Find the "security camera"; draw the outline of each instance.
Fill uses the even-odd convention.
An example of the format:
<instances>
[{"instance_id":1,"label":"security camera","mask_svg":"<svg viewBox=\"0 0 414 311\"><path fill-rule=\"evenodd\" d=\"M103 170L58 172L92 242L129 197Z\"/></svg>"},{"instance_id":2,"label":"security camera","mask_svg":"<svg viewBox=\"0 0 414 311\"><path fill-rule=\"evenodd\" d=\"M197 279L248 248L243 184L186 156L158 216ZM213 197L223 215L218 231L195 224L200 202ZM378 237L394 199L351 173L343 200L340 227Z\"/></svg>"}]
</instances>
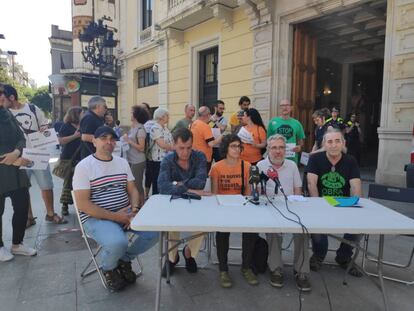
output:
<instances>
[{"instance_id":1,"label":"security camera","mask_svg":"<svg viewBox=\"0 0 414 311\"><path fill-rule=\"evenodd\" d=\"M155 62L152 68L152 70L154 73L158 73L158 64L156 63Z\"/></svg>"}]
</instances>

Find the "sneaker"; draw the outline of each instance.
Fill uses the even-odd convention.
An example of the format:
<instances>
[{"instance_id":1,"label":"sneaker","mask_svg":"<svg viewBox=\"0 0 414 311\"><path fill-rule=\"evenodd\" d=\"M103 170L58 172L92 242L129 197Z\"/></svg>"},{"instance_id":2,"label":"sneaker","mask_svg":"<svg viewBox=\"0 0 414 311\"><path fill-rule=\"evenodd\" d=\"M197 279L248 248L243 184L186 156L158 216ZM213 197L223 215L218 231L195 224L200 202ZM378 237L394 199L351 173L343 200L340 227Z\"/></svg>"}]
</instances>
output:
<instances>
[{"instance_id":1,"label":"sneaker","mask_svg":"<svg viewBox=\"0 0 414 311\"><path fill-rule=\"evenodd\" d=\"M294 273L296 285L297 287L300 291L307 292L311 291L311 285L308 277L307 274L303 273L296 273L296 272Z\"/></svg>"},{"instance_id":2,"label":"sneaker","mask_svg":"<svg viewBox=\"0 0 414 311\"><path fill-rule=\"evenodd\" d=\"M187 246L185 246L182 251L183 256L185 260L185 266L186 270L190 273L196 273L197 271L197 264L194 258L192 257L187 258L185 255L185 250Z\"/></svg>"},{"instance_id":3,"label":"sneaker","mask_svg":"<svg viewBox=\"0 0 414 311\"><path fill-rule=\"evenodd\" d=\"M231 288L233 285L232 281L228 272L226 271L220 271L220 282L222 287L225 288Z\"/></svg>"},{"instance_id":4,"label":"sneaker","mask_svg":"<svg viewBox=\"0 0 414 311\"><path fill-rule=\"evenodd\" d=\"M172 262L169 260L166 261L162 269L162 274L161 274L164 279L167 275L167 265L168 263L169 267L170 276L174 273L175 267L177 263L178 263L180 258L179 257L178 253L177 252L177 257L175 262Z\"/></svg>"},{"instance_id":5,"label":"sneaker","mask_svg":"<svg viewBox=\"0 0 414 311\"><path fill-rule=\"evenodd\" d=\"M284 278L282 273L282 269L279 267L272 271L271 270L270 277L270 282L271 286L279 288L282 288L284 284Z\"/></svg>"},{"instance_id":6,"label":"sneaker","mask_svg":"<svg viewBox=\"0 0 414 311\"><path fill-rule=\"evenodd\" d=\"M259 283L257 277L253 272L251 268L247 269L242 268L241 271L243 275L243 276L249 285L258 285Z\"/></svg>"},{"instance_id":7,"label":"sneaker","mask_svg":"<svg viewBox=\"0 0 414 311\"><path fill-rule=\"evenodd\" d=\"M131 262L124 262L126 261L119 260L118 263L118 267L117 267L121 275L128 284L134 284L136 281L137 276L136 275L132 268Z\"/></svg>"},{"instance_id":8,"label":"sneaker","mask_svg":"<svg viewBox=\"0 0 414 311\"><path fill-rule=\"evenodd\" d=\"M103 271L103 272L106 282L108 289L115 291L119 291L123 289L127 284L123 277L121 275L118 269L116 267L116 269L108 271Z\"/></svg>"},{"instance_id":9,"label":"sneaker","mask_svg":"<svg viewBox=\"0 0 414 311\"><path fill-rule=\"evenodd\" d=\"M10 253L9 249L3 246L4 247L0 247L0 261L4 262L12 260L14 258L13 254Z\"/></svg>"},{"instance_id":10,"label":"sneaker","mask_svg":"<svg viewBox=\"0 0 414 311\"><path fill-rule=\"evenodd\" d=\"M33 256L37 254L37 250L33 248L27 246L21 243L16 247L12 246L11 249L11 253L15 255L29 256Z\"/></svg>"},{"instance_id":11,"label":"sneaker","mask_svg":"<svg viewBox=\"0 0 414 311\"><path fill-rule=\"evenodd\" d=\"M321 260L314 255L312 255L310 259L310 269L313 271L319 271L322 267L322 260Z\"/></svg>"}]
</instances>

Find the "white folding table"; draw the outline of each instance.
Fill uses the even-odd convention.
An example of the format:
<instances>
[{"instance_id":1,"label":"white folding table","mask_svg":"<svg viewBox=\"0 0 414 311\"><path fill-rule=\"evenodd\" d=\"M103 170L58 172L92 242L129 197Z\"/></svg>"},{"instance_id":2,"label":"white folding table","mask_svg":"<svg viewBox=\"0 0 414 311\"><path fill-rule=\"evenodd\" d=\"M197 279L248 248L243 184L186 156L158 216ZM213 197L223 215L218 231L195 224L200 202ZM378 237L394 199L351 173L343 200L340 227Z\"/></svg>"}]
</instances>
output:
<instances>
[{"instance_id":1,"label":"white folding table","mask_svg":"<svg viewBox=\"0 0 414 311\"><path fill-rule=\"evenodd\" d=\"M220 206L216 196L202 197L202 200L186 200L182 199L170 200L171 195L155 195L150 197L144 206L131 223L131 229L142 231L160 231L159 254L159 274L156 297L155 310L159 310L161 290L161 275L163 260L167 260L168 252L168 239L167 235L168 231L187 232L245 232L268 233L303 233L300 225L284 218L280 214L272 205L268 204L255 205L250 203L238 206ZM385 310L389 310L382 275L382 263L384 235L389 234L414 234L414 220L413 220L369 199L360 199L361 208L342 208L330 206L324 198L307 198L307 202L289 202L289 209L297 214L310 233L342 234L346 233L355 234L377 234L381 237L377 256L379 261L378 265L379 285L383 295ZM278 197L272 202L284 215L296 220L296 217L289 213L282 198ZM346 240L333 236L341 241L348 243ZM349 243L354 246L360 246Z\"/></svg>"}]
</instances>

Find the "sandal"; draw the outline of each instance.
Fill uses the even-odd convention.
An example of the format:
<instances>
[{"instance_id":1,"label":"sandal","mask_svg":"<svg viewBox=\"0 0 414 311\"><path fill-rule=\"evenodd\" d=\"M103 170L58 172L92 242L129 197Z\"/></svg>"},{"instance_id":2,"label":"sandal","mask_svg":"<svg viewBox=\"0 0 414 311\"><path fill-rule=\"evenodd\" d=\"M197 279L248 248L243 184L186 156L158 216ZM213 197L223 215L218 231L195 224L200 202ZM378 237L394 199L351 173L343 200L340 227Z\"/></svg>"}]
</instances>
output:
<instances>
[{"instance_id":1,"label":"sandal","mask_svg":"<svg viewBox=\"0 0 414 311\"><path fill-rule=\"evenodd\" d=\"M55 224L67 224L68 222L68 221L61 217L56 213L55 213L51 216L46 214L45 219L46 221L51 222Z\"/></svg>"},{"instance_id":2,"label":"sandal","mask_svg":"<svg viewBox=\"0 0 414 311\"><path fill-rule=\"evenodd\" d=\"M30 226L34 226L36 223L36 221L37 217L31 217L27 219L26 225L26 229L32 227Z\"/></svg>"}]
</instances>

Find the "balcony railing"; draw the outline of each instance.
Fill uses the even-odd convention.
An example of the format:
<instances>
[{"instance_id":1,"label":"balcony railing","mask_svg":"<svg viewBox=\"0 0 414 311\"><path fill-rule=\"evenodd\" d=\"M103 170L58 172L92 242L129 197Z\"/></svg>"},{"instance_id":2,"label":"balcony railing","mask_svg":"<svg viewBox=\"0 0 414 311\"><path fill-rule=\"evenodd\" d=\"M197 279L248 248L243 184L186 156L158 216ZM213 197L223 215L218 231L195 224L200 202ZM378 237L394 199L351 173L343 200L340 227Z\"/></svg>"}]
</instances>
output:
<instances>
[{"instance_id":1,"label":"balcony railing","mask_svg":"<svg viewBox=\"0 0 414 311\"><path fill-rule=\"evenodd\" d=\"M145 42L150 40L152 36L153 32L153 27L151 26L152 27L147 27L147 28L141 31L140 30L139 37L139 41L141 44Z\"/></svg>"}]
</instances>

